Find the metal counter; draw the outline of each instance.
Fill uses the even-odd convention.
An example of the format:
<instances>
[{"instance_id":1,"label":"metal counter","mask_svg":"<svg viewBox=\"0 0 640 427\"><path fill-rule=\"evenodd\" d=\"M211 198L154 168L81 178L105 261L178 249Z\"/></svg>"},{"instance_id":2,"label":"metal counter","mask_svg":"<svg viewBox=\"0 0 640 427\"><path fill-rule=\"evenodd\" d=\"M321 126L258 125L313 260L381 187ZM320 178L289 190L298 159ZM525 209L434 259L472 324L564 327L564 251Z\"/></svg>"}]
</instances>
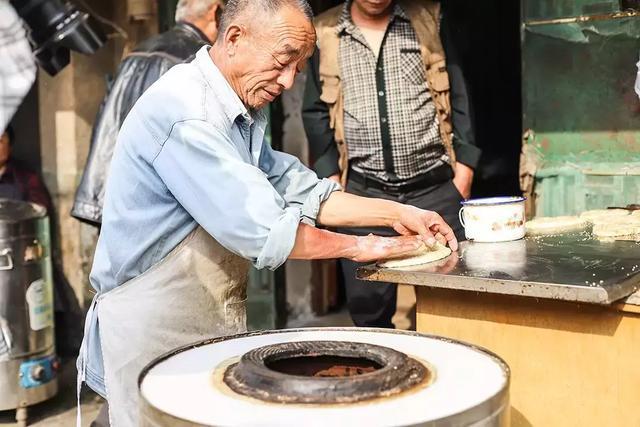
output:
<instances>
[{"instance_id":1,"label":"metal counter","mask_svg":"<svg viewBox=\"0 0 640 427\"><path fill-rule=\"evenodd\" d=\"M600 304L608 304L626 297L640 288L640 243L624 241L605 242L594 239L588 232L577 234L533 237L511 242L493 243L462 242L459 251L445 259L429 264L399 269L380 268L375 265L365 266L358 270L358 277L362 280L391 282L431 287L473 291Z\"/></svg>"}]
</instances>

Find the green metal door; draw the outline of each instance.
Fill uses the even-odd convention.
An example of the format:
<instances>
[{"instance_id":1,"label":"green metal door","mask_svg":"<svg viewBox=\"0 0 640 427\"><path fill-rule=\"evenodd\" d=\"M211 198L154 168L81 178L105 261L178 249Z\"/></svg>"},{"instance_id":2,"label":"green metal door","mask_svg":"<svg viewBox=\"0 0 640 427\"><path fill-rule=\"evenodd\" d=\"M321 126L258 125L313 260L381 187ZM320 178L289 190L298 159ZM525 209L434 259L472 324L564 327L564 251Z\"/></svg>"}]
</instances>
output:
<instances>
[{"instance_id":1,"label":"green metal door","mask_svg":"<svg viewBox=\"0 0 640 427\"><path fill-rule=\"evenodd\" d=\"M640 16L637 11L621 11L620 2L597 2L585 0L523 0L523 84L523 119L526 137L524 149L526 157L535 169L536 216L552 216L578 213L585 210L640 202L640 103L634 91L634 84L640 44Z\"/></svg>"}]
</instances>

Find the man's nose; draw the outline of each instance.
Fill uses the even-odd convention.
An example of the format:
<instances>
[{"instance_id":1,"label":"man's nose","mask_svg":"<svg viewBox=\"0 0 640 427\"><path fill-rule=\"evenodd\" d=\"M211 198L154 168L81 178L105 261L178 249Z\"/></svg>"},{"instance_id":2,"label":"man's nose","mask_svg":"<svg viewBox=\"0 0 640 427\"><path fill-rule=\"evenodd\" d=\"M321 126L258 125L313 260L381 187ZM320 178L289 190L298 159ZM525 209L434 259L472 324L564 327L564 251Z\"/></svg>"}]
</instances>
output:
<instances>
[{"instance_id":1,"label":"man's nose","mask_svg":"<svg viewBox=\"0 0 640 427\"><path fill-rule=\"evenodd\" d=\"M277 80L277 83L282 86L286 90L290 89L293 85L295 78L296 72L294 67L286 67L280 74Z\"/></svg>"}]
</instances>

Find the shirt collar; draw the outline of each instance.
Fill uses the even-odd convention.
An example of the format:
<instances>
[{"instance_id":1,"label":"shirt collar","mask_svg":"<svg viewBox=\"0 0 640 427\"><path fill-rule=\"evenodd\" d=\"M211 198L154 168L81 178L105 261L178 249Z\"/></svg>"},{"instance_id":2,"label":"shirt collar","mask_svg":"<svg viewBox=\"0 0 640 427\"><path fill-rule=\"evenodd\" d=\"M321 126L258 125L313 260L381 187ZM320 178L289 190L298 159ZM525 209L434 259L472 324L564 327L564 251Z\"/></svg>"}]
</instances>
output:
<instances>
[{"instance_id":1,"label":"shirt collar","mask_svg":"<svg viewBox=\"0 0 640 427\"><path fill-rule=\"evenodd\" d=\"M222 102L220 103L225 114L230 123L233 124L239 116L250 124L253 121L247 109L243 103L219 69L214 63L209 54L209 46L203 46L197 53L194 61L200 70L208 84Z\"/></svg>"},{"instance_id":2,"label":"shirt collar","mask_svg":"<svg viewBox=\"0 0 640 427\"><path fill-rule=\"evenodd\" d=\"M337 33L340 34L343 32L352 33L356 27L352 20L350 11L351 9L351 5L353 0L347 0L345 3L338 21L336 28ZM392 21L396 18L402 19L409 22L409 18L405 11L400 4L396 1L394 5L391 20Z\"/></svg>"}]
</instances>

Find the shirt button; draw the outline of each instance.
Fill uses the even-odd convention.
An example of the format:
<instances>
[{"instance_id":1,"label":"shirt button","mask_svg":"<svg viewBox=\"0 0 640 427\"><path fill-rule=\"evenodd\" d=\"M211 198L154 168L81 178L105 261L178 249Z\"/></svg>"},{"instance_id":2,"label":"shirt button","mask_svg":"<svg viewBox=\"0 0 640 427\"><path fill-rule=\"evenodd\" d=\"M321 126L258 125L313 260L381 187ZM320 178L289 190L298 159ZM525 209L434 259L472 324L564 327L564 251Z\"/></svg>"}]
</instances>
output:
<instances>
[{"instance_id":1,"label":"shirt button","mask_svg":"<svg viewBox=\"0 0 640 427\"><path fill-rule=\"evenodd\" d=\"M382 67L378 67L378 71L383 71L383 68Z\"/></svg>"},{"instance_id":2,"label":"shirt button","mask_svg":"<svg viewBox=\"0 0 640 427\"><path fill-rule=\"evenodd\" d=\"M384 91L379 91L378 94L381 98L382 97L384 96Z\"/></svg>"},{"instance_id":3,"label":"shirt button","mask_svg":"<svg viewBox=\"0 0 640 427\"><path fill-rule=\"evenodd\" d=\"M382 123L386 123L387 121L388 120L384 117L382 117L381 120Z\"/></svg>"}]
</instances>

